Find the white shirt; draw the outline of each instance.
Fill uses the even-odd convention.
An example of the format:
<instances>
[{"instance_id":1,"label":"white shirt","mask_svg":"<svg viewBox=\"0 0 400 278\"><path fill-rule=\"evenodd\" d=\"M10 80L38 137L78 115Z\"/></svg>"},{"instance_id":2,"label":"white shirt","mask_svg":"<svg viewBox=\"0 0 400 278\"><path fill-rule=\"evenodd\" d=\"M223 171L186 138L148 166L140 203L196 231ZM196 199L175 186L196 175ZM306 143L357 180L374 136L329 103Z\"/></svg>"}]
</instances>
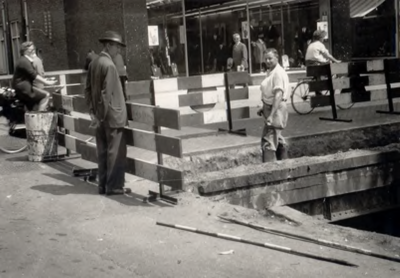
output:
<instances>
[{"instance_id":1,"label":"white shirt","mask_svg":"<svg viewBox=\"0 0 400 278\"><path fill-rule=\"evenodd\" d=\"M323 43L319 41L313 41L308 47L306 53L305 60L308 61L317 61L315 62L325 63L329 61L323 56L329 53L329 52Z\"/></svg>"},{"instance_id":2,"label":"white shirt","mask_svg":"<svg viewBox=\"0 0 400 278\"><path fill-rule=\"evenodd\" d=\"M278 63L272 71L268 71L266 77L262 82L260 87L262 94L262 102L266 104L272 105L274 101L275 95L277 91L281 90L283 91L283 95L282 99L288 99L290 90L288 74L286 72Z\"/></svg>"}]
</instances>

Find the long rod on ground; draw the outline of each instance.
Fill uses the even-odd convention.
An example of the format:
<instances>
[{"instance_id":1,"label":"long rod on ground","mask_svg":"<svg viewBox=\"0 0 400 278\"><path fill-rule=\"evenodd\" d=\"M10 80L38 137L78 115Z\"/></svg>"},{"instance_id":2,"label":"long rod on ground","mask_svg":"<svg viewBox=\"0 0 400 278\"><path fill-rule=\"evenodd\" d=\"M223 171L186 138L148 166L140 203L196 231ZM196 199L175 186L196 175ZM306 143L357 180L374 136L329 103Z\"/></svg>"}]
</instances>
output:
<instances>
[{"instance_id":1,"label":"long rod on ground","mask_svg":"<svg viewBox=\"0 0 400 278\"><path fill-rule=\"evenodd\" d=\"M372 251L359 248L347 245L345 245L325 240L321 239L317 239L305 236L303 236L288 232L271 229L266 227L239 220L229 218L222 216L217 216L226 221L250 227L259 230L273 234L281 236L285 236L290 238L297 239L325 246L342 250L356 253L366 255L391 261L400 262L400 258L377 253Z\"/></svg>"},{"instance_id":2,"label":"long rod on ground","mask_svg":"<svg viewBox=\"0 0 400 278\"><path fill-rule=\"evenodd\" d=\"M206 235L214 237L222 238L228 240L246 243L274 250L296 255L323 261L334 263L341 265L355 267L359 267L356 265L346 261L333 258L324 257L308 253L297 251L287 247L272 244L268 243L264 243L243 239L239 237L234 236L220 233L214 233L200 230L196 228L173 224L169 224L160 222L156 222L157 225L173 228Z\"/></svg>"}]
</instances>

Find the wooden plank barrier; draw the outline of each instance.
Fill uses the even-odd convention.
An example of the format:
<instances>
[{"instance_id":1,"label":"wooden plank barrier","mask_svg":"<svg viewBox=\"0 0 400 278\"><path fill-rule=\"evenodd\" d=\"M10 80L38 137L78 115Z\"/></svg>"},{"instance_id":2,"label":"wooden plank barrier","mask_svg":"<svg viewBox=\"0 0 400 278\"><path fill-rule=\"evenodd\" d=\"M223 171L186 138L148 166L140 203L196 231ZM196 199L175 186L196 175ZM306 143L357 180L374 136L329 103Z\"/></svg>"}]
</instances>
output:
<instances>
[{"instance_id":1,"label":"wooden plank barrier","mask_svg":"<svg viewBox=\"0 0 400 278\"><path fill-rule=\"evenodd\" d=\"M394 111L393 98L395 98L400 97L400 88L393 88L392 83L396 83L400 81L400 59L395 58L393 59L386 59L383 61L384 73L388 103L388 106L389 110L387 111L378 110L377 113L393 114L400 115L400 112L396 111Z\"/></svg>"},{"instance_id":2,"label":"wooden plank barrier","mask_svg":"<svg viewBox=\"0 0 400 278\"><path fill-rule=\"evenodd\" d=\"M250 118L250 107L243 107L235 109L232 109L231 104L232 101L245 100L249 99L249 85L251 81L250 75L246 72L230 72L225 74L225 97L227 105L227 110L228 124L229 128L228 132L233 133L245 133L246 131L243 125L243 120Z\"/></svg>"},{"instance_id":3,"label":"wooden plank barrier","mask_svg":"<svg viewBox=\"0 0 400 278\"><path fill-rule=\"evenodd\" d=\"M192 127L215 123L227 123L225 96L224 93L225 86L224 79L224 73L207 75L153 80L154 84L154 88L156 105L163 107L177 109L181 112L181 126Z\"/></svg>"},{"instance_id":4,"label":"wooden plank barrier","mask_svg":"<svg viewBox=\"0 0 400 278\"><path fill-rule=\"evenodd\" d=\"M182 148L181 139L134 128L126 127L125 131L127 138L127 145L152 151L158 154L164 154L177 157L182 157ZM175 129L181 129L180 114L177 110L156 107L151 105L135 103L128 101L127 106L129 120L152 126L162 126ZM170 186L174 189L183 189L183 172L169 168L159 164L155 164L138 159L128 157L127 162L127 172L134 175ZM87 142L82 139L66 134L59 132L59 145L77 152L86 160L97 162L97 157L95 144ZM53 100L55 108L87 114L88 110L85 100L83 96L70 96L58 94L54 94ZM94 136L94 130L89 128L91 121L87 119L59 114L59 126L68 130L90 136Z\"/></svg>"},{"instance_id":5,"label":"wooden plank barrier","mask_svg":"<svg viewBox=\"0 0 400 278\"><path fill-rule=\"evenodd\" d=\"M325 64L327 65L311 66L307 67L307 77L313 77L316 81L309 81L309 92L326 91L330 93L326 96L322 95L311 97L311 105L322 106L330 105L332 110L332 118L320 117L320 120L324 120L344 122L351 122L351 119L339 119L337 113L336 106L336 102L335 89L342 89L342 87L347 87L350 81L342 80L343 81L337 80L334 84L332 76L332 72L338 72L342 73L344 70L343 66L337 67L336 69L335 64Z\"/></svg>"}]
</instances>

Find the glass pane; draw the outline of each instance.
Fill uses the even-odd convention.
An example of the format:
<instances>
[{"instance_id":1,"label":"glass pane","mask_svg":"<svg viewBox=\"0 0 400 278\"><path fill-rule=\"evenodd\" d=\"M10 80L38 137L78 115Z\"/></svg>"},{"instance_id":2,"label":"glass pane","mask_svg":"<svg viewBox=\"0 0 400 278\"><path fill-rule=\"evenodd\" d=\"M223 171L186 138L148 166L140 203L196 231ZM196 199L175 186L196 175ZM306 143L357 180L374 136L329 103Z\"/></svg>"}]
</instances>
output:
<instances>
[{"instance_id":1,"label":"glass pane","mask_svg":"<svg viewBox=\"0 0 400 278\"><path fill-rule=\"evenodd\" d=\"M186 18L188 45L188 57L189 71L189 75L195 75L202 74L203 70L202 57L201 44L201 40L200 33L201 35L200 26L200 20L199 16L189 16Z\"/></svg>"},{"instance_id":2,"label":"glass pane","mask_svg":"<svg viewBox=\"0 0 400 278\"><path fill-rule=\"evenodd\" d=\"M186 38L185 34L181 1L175 1L170 3L156 3L153 5L148 5L149 44L149 49L151 56L153 75L156 75L155 71L159 70L160 77L181 76L186 76L186 68L185 45Z\"/></svg>"},{"instance_id":3,"label":"glass pane","mask_svg":"<svg viewBox=\"0 0 400 278\"><path fill-rule=\"evenodd\" d=\"M253 32L252 49L252 72L257 73L263 72L266 68L263 65L265 48L275 48L281 56L281 64L287 68L297 68L304 65L304 57L307 47L311 40L312 34L316 29L319 16L319 0L293 1L281 6L280 4L268 6L250 6L250 19Z\"/></svg>"},{"instance_id":4,"label":"glass pane","mask_svg":"<svg viewBox=\"0 0 400 278\"><path fill-rule=\"evenodd\" d=\"M350 0L350 14L353 32L352 53L353 58L382 57L396 56L396 25L395 2L391 0L376 0L372 1L356 0Z\"/></svg>"}]
</instances>

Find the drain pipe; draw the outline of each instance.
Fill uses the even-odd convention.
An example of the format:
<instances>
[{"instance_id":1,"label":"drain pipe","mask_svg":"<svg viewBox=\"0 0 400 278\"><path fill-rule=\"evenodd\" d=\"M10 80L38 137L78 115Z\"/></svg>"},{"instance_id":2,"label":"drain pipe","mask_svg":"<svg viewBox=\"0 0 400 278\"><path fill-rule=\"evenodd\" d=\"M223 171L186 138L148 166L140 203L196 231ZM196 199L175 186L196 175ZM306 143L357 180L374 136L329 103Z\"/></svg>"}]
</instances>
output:
<instances>
[{"instance_id":1,"label":"drain pipe","mask_svg":"<svg viewBox=\"0 0 400 278\"><path fill-rule=\"evenodd\" d=\"M28 16L27 0L22 0L22 9L23 17L25 21L25 30L26 34L25 34L27 42L28 41L30 41L30 28Z\"/></svg>"}]
</instances>

